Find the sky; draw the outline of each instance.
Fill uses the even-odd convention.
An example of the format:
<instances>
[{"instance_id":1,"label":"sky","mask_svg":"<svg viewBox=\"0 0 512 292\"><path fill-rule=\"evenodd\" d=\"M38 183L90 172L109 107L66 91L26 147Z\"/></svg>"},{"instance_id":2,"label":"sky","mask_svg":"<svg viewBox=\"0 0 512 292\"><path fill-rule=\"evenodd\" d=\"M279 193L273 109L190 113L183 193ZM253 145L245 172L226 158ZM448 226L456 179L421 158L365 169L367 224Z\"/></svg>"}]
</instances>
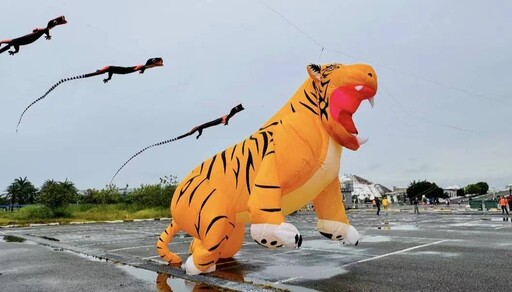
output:
<instances>
[{"instance_id":1,"label":"sky","mask_svg":"<svg viewBox=\"0 0 512 292\"><path fill-rule=\"evenodd\" d=\"M3 0L1 12L0 40L19 37L63 14L69 22L52 30L52 41L41 39L31 45L22 47L18 55L1 54L0 103L0 192L16 178L25 176L39 188L47 179L70 180L80 189L105 187L119 167L136 152L149 145L181 135L197 125L227 114L233 106L241 102L246 109L231 119L229 125L207 129L198 140L191 137L148 150L131 161L117 176L114 183L120 186L158 183L160 177L175 175L180 179L208 157L248 137L288 100L307 77L306 66L311 63L367 63L375 67L379 82L374 109L364 102L353 117L360 134L370 140L357 151L343 150L340 174L355 174L387 187L408 186L413 180L428 180L444 187L484 181L499 191L512 182L511 88L512 44L512 2L505 0L474 1L338 0L312 1L300 0L202 0L174 1L98 0L80 1L48 0L34 5L33 0ZM102 76L65 82L27 111L16 134L16 124L23 109L61 79L95 71L107 65L130 66L144 63L151 57L162 57L166 66L147 70L144 74L115 75L107 85L102 83Z\"/></svg>"}]
</instances>

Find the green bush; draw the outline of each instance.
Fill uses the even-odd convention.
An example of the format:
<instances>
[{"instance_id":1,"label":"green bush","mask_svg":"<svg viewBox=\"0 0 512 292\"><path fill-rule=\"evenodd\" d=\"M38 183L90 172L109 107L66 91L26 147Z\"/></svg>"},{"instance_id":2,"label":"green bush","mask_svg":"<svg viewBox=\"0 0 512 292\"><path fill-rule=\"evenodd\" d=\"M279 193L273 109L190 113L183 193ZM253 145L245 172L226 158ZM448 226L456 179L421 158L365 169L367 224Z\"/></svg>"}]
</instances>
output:
<instances>
[{"instance_id":1,"label":"green bush","mask_svg":"<svg viewBox=\"0 0 512 292\"><path fill-rule=\"evenodd\" d=\"M13 219L22 220L47 219L49 219L54 217L55 215L53 211L49 208L45 206L39 205L30 205L32 206L27 206L22 208L18 211L13 213Z\"/></svg>"},{"instance_id":2,"label":"green bush","mask_svg":"<svg viewBox=\"0 0 512 292\"><path fill-rule=\"evenodd\" d=\"M76 202L77 196L77 190L73 183L67 180L63 182L59 182L52 180L47 180L41 188L40 193L38 197L38 202L52 209L58 211L58 213L62 213L64 211L58 209L65 207L70 203Z\"/></svg>"},{"instance_id":3,"label":"green bush","mask_svg":"<svg viewBox=\"0 0 512 292\"><path fill-rule=\"evenodd\" d=\"M127 197L127 202L137 205L147 207L168 207L173 194L176 187L175 185L167 185L163 186L159 184L153 185L142 185L131 192Z\"/></svg>"},{"instance_id":4,"label":"green bush","mask_svg":"<svg viewBox=\"0 0 512 292\"><path fill-rule=\"evenodd\" d=\"M100 190L90 189L86 190L85 195L80 198L80 202L91 204L113 204L122 203L123 199L118 189L119 188L108 188Z\"/></svg>"}]
</instances>

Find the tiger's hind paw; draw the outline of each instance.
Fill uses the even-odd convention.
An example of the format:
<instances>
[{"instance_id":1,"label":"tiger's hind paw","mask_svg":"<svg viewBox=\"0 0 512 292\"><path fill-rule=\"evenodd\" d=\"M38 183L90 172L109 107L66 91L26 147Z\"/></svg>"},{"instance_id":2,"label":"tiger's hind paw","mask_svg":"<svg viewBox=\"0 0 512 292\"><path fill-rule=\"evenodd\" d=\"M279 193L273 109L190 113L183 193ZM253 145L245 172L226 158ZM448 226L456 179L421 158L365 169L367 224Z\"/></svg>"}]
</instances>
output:
<instances>
[{"instance_id":1,"label":"tiger's hind paw","mask_svg":"<svg viewBox=\"0 0 512 292\"><path fill-rule=\"evenodd\" d=\"M208 268L203 271L202 271L195 265L192 254L190 255L184 264L183 263L181 268L185 270L187 275L197 275L203 273L207 273L214 272L216 269L216 265L215 263L211 264Z\"/></svg>"},{"instance_id":2,"label":"tiger's hind paw","mask_svg":"<svg viewBox=\"0 0 512 292\"><path fill-rule=\"evenodd\" d=\"M265 247L272 249L284 246L289 247L300 247L302 243L302 237L299 232L295 226L289 223L284 222L279 225L273 224L251 224L251 235L255 242Z\"/></svg>"},{"instance_id":3,"label":"tiger's hind paw","mask_svg":"<svg viewBox=\"0 0 512 292\"><path fill-rule=\"evenodd\" d=\"M317 228L320 233L326 237L330 239L343 242L343 244L347 243L357 245L360 237L358 231L351 225L336 221L326 220L319 219L317 223Z\"/></svg>"}]
</instances>

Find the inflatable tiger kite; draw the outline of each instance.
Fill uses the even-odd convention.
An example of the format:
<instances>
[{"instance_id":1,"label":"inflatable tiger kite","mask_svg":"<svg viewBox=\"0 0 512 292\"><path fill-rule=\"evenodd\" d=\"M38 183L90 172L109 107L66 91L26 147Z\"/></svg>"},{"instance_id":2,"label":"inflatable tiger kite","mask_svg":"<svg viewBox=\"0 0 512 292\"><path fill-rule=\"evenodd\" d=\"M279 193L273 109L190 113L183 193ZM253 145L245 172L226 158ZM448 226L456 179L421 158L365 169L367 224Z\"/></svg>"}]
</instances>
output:
<instances>
[{"instance_id":1,"label":"inflatable tiger kite","mask_svg":"<svg viewBox=\"0 0 512 292\"><path fill-rule=\"evenodd\" d=\"M358 138L352 116L363 100L369 100L372 106L377 87L377 75L370 65L358 64L351 65L333 64L321 66L312 64L307 66L308 78L288 102L261 128L245 140L217 154L199 165L178 185L172 199L170 208L173 219L157 242L157 251L164 260L172 264L181 263L181 258L168 250L168 243L180 229L195 237L188 248L191 254L183 265L188 275L215 271L218 258L229 258L239 251L244 239L245 224L250 223L251 236L259 244L268 248L289 247L301 247L302 237L294 225L285 222L285 216L312 201L318 218L317 228L320 233L330 239L357 245L359 238L357 230L349 224L342 198L338 176L342 146L355 151L367 140Z\"/></svg>"}]
</instances>

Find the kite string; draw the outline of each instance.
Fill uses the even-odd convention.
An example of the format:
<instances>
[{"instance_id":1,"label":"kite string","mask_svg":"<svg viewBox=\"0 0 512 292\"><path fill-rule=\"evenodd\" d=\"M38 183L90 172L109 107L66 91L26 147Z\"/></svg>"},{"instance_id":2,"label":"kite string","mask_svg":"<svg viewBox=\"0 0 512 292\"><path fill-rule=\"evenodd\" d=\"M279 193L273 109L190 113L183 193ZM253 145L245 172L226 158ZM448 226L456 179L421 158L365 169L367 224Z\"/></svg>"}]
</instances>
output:
<instances>
[{"instance_id":1,"label":"kite string","mask_svg":"<svg viewBox=\"0 0 512 292\"><path fill-rule=\"evenodd\" d=\"M159 142L146 147L136 153L125 162L116 172L112 178L110 182L109 186L112 186L115 178L120 171L133 159L145 151L153 147L159 146L165 144L175 141L181 138L185 137L185 135L182 135L171 139Z\"/></svg>"},{"instance_id":2,"label":"kite string","mask_svg":"<svg viewBox=\"0 0 512 292\"><path fill-rule=\"evenodd\" d=\"M394 67L383 64L377 63L373 63L388 70L394 72L401 74L420 80L434 84L457 91L461 92L467 95L476 97L496 102L503 103L507 103L502 99L491 98L481 94L472 92L466 89L461 88L453 85L448 85L433 79L425 78L415 74L394 68ZM262 0L257 0L262 3L269 9L293 27L299 32L305 36L312 41L321 48L320 58L324 50L330 51L342 55L346 56L355 60L360 59L356 56L334 49L327 47L300 28L300 27L286 17L276 9L269 5L266 1Z\"/></svg>"},{"instance_id":3,"label":"kite string","mask_svg":"<svg viewBox=\"0 0 512 292\"><path fill-rule=\"evenodd\" d=\"M476 131L446 124L433 121L423 118L419 119L417 115L415 115L406 109L401 102L400 104L399 100L389 91L390 90L381 84L382 88L391 99L408 115L415 118L416 119L423 120L432 124L439 126L444 127L463 132L475 134L482 133L480 134L484 134L487 132L480 131Z\"/></svg>"}]
</instances>

